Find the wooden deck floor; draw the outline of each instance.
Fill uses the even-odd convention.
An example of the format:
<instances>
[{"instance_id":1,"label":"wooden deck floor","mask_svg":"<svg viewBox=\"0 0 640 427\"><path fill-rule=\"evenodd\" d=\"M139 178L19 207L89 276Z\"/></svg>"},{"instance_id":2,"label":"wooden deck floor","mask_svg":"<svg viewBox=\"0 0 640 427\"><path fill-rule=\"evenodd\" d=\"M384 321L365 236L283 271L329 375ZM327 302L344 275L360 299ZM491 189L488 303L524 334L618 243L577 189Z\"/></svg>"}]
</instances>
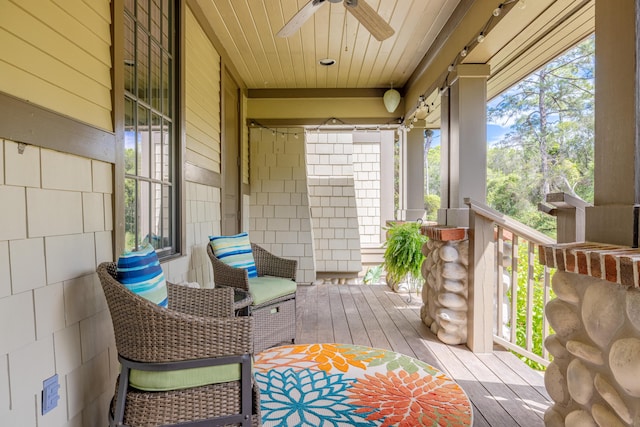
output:
<instances>
[{"instance_id":1,"label":"wooden deck floor","mask_svg":"<svg viewBox=\"0 0 640 427\"><path fill-rule=\"evenodd\" d=\"M356 344L392 350L424 361L446 373L460 385L471 400L473 407L474 426L510 427L515 426L544 426L543 413L552 404L545 389L542 374L529 368L510 352L498 349L492 354L474 354L464 346L448 346L440 342L421 321L419 316L420 298L414 297L412 303L407 303L408 296L394 293L385 285L323 285L299 286L297 298L297 343L327 342Z\"/></svg>"}]
</instances>

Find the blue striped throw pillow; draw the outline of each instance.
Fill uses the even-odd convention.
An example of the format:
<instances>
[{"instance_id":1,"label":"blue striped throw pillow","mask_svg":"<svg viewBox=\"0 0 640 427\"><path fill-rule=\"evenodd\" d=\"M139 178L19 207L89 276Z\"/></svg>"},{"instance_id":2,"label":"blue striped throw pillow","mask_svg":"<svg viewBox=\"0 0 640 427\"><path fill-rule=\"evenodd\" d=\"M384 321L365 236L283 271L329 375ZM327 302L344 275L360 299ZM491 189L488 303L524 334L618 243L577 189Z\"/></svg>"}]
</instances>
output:
<instances>
[{"instance_id":1,"label":"blue striped throw pillow","mask_svg":"<svg viewBox=\"0 0 640 427\"><path fill-rule=\"evenodd\" d=\"M211 246L216 257L221 261L228 265L233 267L246 269L250 278L258 277L248 233L244 232L239 234L230 236L209 236Z\"/></svg>"},{"instance_id":2,"label":"blue striped throw pillow","mask_svg":"<svg viewBox=\"0 0 640 427\"><path fill-rule=\"evenodd\" d=\"M167 307L168 303L166 281L156 253L152 245L148 244L138 251L126 252L119 257L117 264L117 280L130 290L135 293L163 307Z\"/></svg>"}]
</instances>

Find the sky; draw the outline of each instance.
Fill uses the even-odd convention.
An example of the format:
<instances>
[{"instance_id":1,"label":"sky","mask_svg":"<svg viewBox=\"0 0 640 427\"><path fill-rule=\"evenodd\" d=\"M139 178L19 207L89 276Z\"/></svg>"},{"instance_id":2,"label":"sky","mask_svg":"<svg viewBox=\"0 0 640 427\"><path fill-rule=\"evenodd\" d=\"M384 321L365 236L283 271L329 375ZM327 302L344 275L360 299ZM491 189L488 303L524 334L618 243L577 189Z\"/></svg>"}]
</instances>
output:
<instances>
[{"instance_id":1,"label":"sky","mask_svg":"<svg viewBox=\"0 0 640 427\"><path fill-rule=\"evenodd\" d=\"M508 133L510 129L501 125L492 123L487 123L487 144L491 145L499 141L502 137ZM440 146L440 134L439 130L435 130L434 136L431 147Z\"/></svg>"}]
</instances>

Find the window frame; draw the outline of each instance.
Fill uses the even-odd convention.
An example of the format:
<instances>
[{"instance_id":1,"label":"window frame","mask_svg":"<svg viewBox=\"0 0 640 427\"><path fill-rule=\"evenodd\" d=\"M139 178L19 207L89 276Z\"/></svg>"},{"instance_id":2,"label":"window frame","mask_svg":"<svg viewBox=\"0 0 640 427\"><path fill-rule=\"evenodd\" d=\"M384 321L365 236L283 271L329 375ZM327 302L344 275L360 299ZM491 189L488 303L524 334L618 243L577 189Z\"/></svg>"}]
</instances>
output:
<instances>
[{"instance_id":1,"label":"window frame","mask_svg":"<svg viewBox=\"0 0 640 427\"><path fill-rule=\"evenodd\" d=\"M170 147L172 158L170 165L171 185L171 202L169 206L172 216L170 224L172 240L169 246L157 250L160 261L166 261L184 255L186 228L183 218L185 210L184 191L185 186L183 162L185 154L184 93L184 22L185 0L167 0L168 5L173 3L173 26L169 33L173 39L173 63L171 69L173 76L173 92L170 100L173 113L172 129L173 135ZM127 91L125 89L125 61L124 57L125 41L125 0L113 0L112 5L112 50L113 64L112 68L114 133L116 138L116 159L114 179L114 253L116 257L126 249L125 233L125 99Z\"/></svg>"}]
</instances>

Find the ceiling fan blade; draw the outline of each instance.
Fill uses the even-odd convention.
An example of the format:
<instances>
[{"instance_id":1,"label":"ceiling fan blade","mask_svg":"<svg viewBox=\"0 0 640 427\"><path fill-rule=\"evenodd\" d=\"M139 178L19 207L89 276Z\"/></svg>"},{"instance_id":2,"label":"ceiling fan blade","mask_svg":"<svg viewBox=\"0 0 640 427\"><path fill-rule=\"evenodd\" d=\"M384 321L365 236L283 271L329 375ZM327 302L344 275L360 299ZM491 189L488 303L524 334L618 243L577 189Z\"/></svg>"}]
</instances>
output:
<instances>
[{"instance_id":1,"label":"ceiling fan blade","mask_svg":"<svg viewBox=\"0 0 640 427\"><path fill-rule=\"evenodd\" d=\"M365 0L344 0L344 5L349 12L379 41L382 41L392 36L395 32L393 28L370 6L366 2Z\"/></svg>"},{"instance_id":2,"label":"ceiling fan blade","mask_svg":"<svg viewBox=\"0 0 640 427\"><path fill-rule=\"evenodd\" d=\"M323 4L325 0L311 0L302 8L282 27L276 35L280 37L288 37L297 31L316 11Z\"/></svg>"}]
</instances>

